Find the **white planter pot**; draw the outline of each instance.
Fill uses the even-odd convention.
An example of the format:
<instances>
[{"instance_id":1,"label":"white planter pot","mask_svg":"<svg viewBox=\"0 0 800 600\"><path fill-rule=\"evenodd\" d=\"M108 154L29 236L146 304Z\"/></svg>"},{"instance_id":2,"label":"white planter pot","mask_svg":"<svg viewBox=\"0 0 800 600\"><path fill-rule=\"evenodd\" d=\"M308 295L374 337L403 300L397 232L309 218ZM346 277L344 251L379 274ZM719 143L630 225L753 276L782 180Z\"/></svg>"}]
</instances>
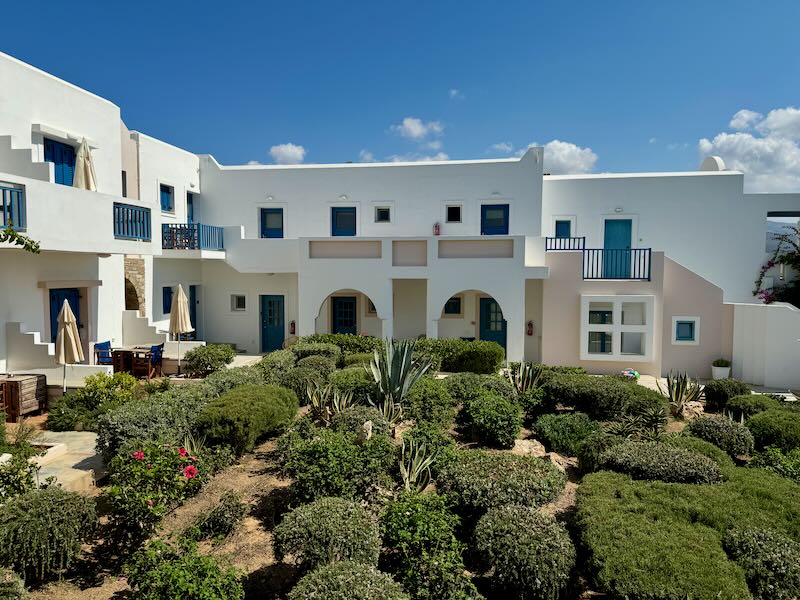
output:
<instances>
[{"instance_id":1,"label":"white planter pot","mask_svg":"<svg viewBox=\"0 0 800 600\"><path fill-rule=\"evenodd\" d=\"M716 380L725 379L729 378L730 374L730 367L720 367L712 366L712 379Z\"/></svg>"}]
</instances>

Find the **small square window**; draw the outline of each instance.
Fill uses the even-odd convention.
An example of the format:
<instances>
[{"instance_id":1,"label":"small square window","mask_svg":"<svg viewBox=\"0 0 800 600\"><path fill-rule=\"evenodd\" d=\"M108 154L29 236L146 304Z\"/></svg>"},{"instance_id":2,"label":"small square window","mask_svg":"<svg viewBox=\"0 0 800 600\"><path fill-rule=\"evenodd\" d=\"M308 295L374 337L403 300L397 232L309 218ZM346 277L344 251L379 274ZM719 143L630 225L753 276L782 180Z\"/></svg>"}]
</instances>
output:
<instances>
[{"instance_id":1,"label":"small square window","mask_svg":"<svg viewBox=\"0 0 800 600\"><path fill-rule=\"evenodd\" d=\"M451 297L451 298L445 303L444 310L444 314L449 315L462 315L462 298L459 296Z\"/></svg>"},{"instance_id":2,"label":"small square window","mask_svg":"<svg viewBox=\"0 0 800 600\"><path fill-rule=\"evenodd\" d=\"M451 223L458 223L462 222L462 207L459 205L448 205L446 208L446 222Z\"/></svg>"},{"instance_id":3,"label":"small square window","mask_svg":"<svg viewBox=\"0 0 800 600\"><path fill-rule=\"evenodd\" d=\"M375 212L375 223L388 223L391 221L390 214L390 208L386 207L376 207Z\"/></svg>"},{"instance_id":4,"label":"small square window","mask_svg":"<svg viewBox=\"0 0 800 600\"><path fill-rule=\"evenodd\" d=\"M567 220L555 220L555 238L567 238L571 237L571 221Z\"/></svg>"},{"instance_id":5,"label":"small square window","mask_svg":"<svg viewBox=\"0 0 800 600\"><path fill-rule=\"evenodd\" d=\"M675 336L676 341L695 341L695 321L676 321Z\"/></svg>"},{"instance_id":6,"label":"small square window","mask_svg":"<svg viewBox=\"0 0 800 600\"><path fill-rule=\"evenodd\" d=\"M231 295L231 311L237 312L246 311L246 295Z\"/></svg>"}]
</instances>

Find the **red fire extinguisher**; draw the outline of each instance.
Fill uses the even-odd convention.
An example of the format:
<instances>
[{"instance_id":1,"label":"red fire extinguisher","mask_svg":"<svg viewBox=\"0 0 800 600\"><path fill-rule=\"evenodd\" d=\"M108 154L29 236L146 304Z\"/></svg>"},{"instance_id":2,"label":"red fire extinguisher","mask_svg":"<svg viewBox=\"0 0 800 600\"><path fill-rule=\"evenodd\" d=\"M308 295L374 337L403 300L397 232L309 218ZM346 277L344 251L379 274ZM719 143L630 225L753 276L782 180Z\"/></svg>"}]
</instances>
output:
<instances>
[{"instance_id":1,"label":"red fire extinguisher","mask_svg":"<svg viewBox=\"0 0 800 600\"><path fill-rule=\"evenodd\" d=\"M526 327L526 332L527 336L533 336L534 332L534 326L533 321L528 321Z\"/></svg>"},{"instance_id":2,"label":"red fire extinguisher","mask_svg":"<svg viewBox=\"0 0 800 600\"><path fill-rule=\"evenodd\" d=\"M440 224L439 222L435 222L433 226L433 235L435 236L439 236L440 234Z\"/></svg>"},{"instance_id":3,"label":"red fire extinguisher","mask_svg":"<svg viewBox=\"0 0 800 600\"><path fill-rule=\"evenodd\" d=\"M289 326L289 331L291 335L295 335L296 331L296 325L294 320L291 320Z\"/></svg>"}]
</instances>

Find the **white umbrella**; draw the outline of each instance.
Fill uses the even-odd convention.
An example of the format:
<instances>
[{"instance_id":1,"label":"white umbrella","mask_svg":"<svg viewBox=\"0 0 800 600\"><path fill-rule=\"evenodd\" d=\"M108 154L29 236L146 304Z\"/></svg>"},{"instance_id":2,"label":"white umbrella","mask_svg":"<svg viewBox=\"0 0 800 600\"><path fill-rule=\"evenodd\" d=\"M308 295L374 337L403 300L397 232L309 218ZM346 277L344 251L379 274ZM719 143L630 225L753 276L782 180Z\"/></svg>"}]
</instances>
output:
<instances>
[{"instance_id":1,"label":"white umbrella","mask_svg":"<svg viewBox=\"0 0 800 600\"><path fill-rule=\"evenodd\" d=\"M58 326L55 357L58 364L64 365L63 376L63 391L66 392L66 370L67 364L81 363L84 359L76 318L67 300L65 299L57 320Z\"/></svg>"},{"instance_id":2,"label":"white umbrella","mask_svg":"<svg viewBox=\"0 0 800 600\"><path fill-rule=\"evenodd\" d=\"M181 358L180 349L180 335L194 331L190 317L188 299L181 285L179 284L171 306L169 328L169 333L177 337L178 345L178 374L180 374L180 362Z\"/></svg>"},{"instance_id":3,"label":"white umbrella","mask_svg":"<svg viewBox=\"0 0 800 600\"><path fill-rule=\"evenodd\" d=\"M81 142L78 149L75 160L75 167L73 187L93 191L97 191L96 180L96 176L91 153L90 148L85 138Z\"/></svg>"}]
</instances>

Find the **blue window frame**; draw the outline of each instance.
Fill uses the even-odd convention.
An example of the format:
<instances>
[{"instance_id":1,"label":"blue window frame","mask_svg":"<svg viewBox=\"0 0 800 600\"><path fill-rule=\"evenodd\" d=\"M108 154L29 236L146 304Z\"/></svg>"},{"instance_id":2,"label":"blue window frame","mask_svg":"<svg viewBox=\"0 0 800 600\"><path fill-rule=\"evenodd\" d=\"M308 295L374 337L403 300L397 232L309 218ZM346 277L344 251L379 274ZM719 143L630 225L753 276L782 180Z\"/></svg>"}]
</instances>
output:
<instances>
[{"instance_id":1,"label":"blue window frame","mask_svg":"<svg viewBox=\"0 0 800 600\"><path fill-rule=\"evenodd\" d=\"M444 309L444 314L449 315L462 315L462 298L459 296L454 296L449 299L445 304Z\"/></svg>"},{"instance_id":2,"label":"blue window frame","mask_svg":"<svg viewBox=\"0 0 800 600\"><path fill-rule=\"evenodd\" d=\"M695 321L681 320L676 321L675 340L682 342L692 342L696 341L696 325Z\"/></svg>"},{"instance_id":3,"label":"blue window frame","mask_svg":"<svg viewBox=\"0 0 800 600\"><path fill-rule=\"evenodd\" d=\"M187 192L186 200L187 204L187 224L194 224L194 194L191 192Z\"/></svg>"},{"instance_id":4,"label":"blue window frame","mask_svg":"<svg viewBox=\"0 0 800 600\"><path fill-rule=\"evenodd\" d=\"M170 212L174 211L174 188L171 186L163 184L160 184L160 198L161 210L164 211Z\"/></svg>"},{"instance_id":5,"label":"blue window frame","mask_svg":"<svg viewBox=\"0 0 800 600\"><path fill-rule=\"evenodd\" d=\"M493 205L481 205L481 235L507 235L509 230L509 204L497 204Z\"/></svg>"},{"instance_id":6,"label":"blue window frame","mask_svg":"<svg viewBox=\"0 0 800 600\"><path fill-rule=\"evenodd\" d=\"M74 172L75 166L75 150L73 146L44 137L44 145L45 161L54 163L54 171L55 183L69 186L73 185Z\"/></svg>"},{"instance_id":7,"label":"blue window frame","mask_svg":"<svg viewBox=\"0 0 800 600\"><path fill-rule=\"evenodd\" d=\"M284 238L284 233L283 208L260 208L260 238Z\"/></svg>"},{"instance_id":8,"label":"blue window frame","mask_svg":"<svg viewBox=\"0 0 800 600\"><path fill-rule=\"evenodd\" d=\"M170 313L171 309L173 294L173 290L171 286L166 286L162 288L162 314L166 315Z\"/></svg>"},{"instance_id":9,"label":"blue window frame","mask_svg":"<svg viewBox=\"0 0 800 600\"><path fill-rule=\"evenodd\" d=\"M555 225L555 238L567 238L571 237L571 222L568 220L556 220Z\"/></svg>"},{"instance_id":10,"label":"blue window frame","mask_svg":"<svg viewBox=\"0 0 800 600\"><path fill-rule=\"evenodd\" d=\"M331 236L356 236L356 207L332 207L331 212Z\"/></svg>"}]
</instances>

